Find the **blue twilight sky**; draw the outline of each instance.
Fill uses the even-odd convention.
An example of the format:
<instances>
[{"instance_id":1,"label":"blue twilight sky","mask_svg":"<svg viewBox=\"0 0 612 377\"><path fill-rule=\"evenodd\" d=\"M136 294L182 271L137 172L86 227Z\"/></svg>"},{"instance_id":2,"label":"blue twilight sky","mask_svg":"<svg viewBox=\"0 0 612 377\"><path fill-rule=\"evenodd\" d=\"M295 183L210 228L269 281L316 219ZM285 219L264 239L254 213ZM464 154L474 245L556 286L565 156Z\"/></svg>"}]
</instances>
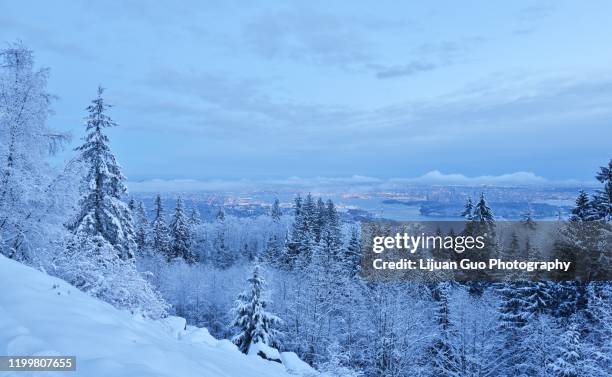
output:
<instances>
[{"instance_id":1,"label":"blue twilight sky","mask_svg":"<svg viewBox=\"0 0 612 377\"><path fill-rule=\"evenodd\" d=\"M496 176L524 171L516 176L552 180L591 180L596 168L612 158L612 1L422 1L302 1L21 1L0 1L0 42L20 40L35 50L38 63L51 68L50 91L58 95L52 126L73 132L75 145L81 136L84 110L100 82L106 88L109 101L115 105L111 114L121 127L110 131L111 143L129 179L279 179L289 177L420 177L431 171L468 176Z\"/></svg>"}]
</instances>

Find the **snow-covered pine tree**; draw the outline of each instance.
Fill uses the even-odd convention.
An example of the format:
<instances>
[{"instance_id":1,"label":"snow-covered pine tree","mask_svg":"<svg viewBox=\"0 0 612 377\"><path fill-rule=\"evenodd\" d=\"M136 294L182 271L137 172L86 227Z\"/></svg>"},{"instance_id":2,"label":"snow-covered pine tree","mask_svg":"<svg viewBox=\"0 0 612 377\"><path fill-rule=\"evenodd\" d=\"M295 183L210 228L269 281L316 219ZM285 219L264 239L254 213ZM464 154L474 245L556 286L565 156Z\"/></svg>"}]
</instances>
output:
<instances>
[{"instance_id":1,"label":"snow-covered pine tree","mask_svg":"<svg viewBox=\"0 0 612 377\"><path fill-rule=\"evenodd\" d=\"M455 333L450 320L450 302L451 282L438 282L435 286L432 292L432 297L435 305L434 312L434 318L437 326L436 332L429 348L432 376L451 376L458 375L461 370L459 366L460 363L455 344Z\"/></svg>"},{"instance_id":2,"label":"snow-covered pine tree","mask_svg":"<svg viewBox=\"0 0 612 377\"><path fill-rule=\"evenodd\" d=\"M192 227L200 225L202 223L200 211L195 203L193 203L191 211L189 217L189 223Z\"/></svg>"},{"instance_id":3,"label":"snow-covered pine tree","mask_svg":"<svg viewBox=\"0 0 612 377\"><path fill-rule=\"evenodd\" d=\"M593 199L593 204L600 218L608 221L612 221L612 158L606 166L602 166L596 176L596 179L604 185L603 189L597 191Z\"/></svg>"},{"instance_id":4,"label":"snow-covered pine tree","mask_svg":"<svg viewBox=\"0 0 612 377\"><path fill-rule=\"evenodd\" d=\"M571 212L570 221L577 222L591 221L597 218L598 216L588 195L584 190L581 190L577 198L576 197L575 205Z\"/></svg>"},{"instance_id":5,"label":"snow-covered pine tree","mask_svg":"<svg viewBox=\"0 0 612 377\"><path fill-rule=\"evenodd\" d=\"M280 318L266 310L270 302L265 299L265 294L266 284L259 265L256 263L248 280L248 286L246 290L238 296L235 307L233 311L235 316L232 326L236 328L239 332L232 338L232 342L237 345L240 351L246 354L252 345L260 342L269 346L278 348L280 344L280 332L276 329L281 323Z\"/></svg>"},{"instance_id":6,"label":"snow-covered pine tree","mask_svg":"<svg viewBox=\"0 0 612 377\"><path fill-rule=\"evenodd\" d=\"M272 234L269 238L264 251L263 260L266 265L276 268L280 266L281 259L283 251L283 245L282 240L279 239L277 234Z\"/></svg>"},{"instance_id":7,"label":"snow-covered pine tree","mask_svg":"<svg viewBox=\"0 0 612 377\"><path fill-rule=\"evenodd\" d=\"M471 197L468 197L468 198L464 206L464 209L461 215L466 221L471 221L473 218L473 214L474 208Z\"/></svg>"},{"instance_id":8,"label":"snow-covered pine tree","mask_svg":"<svg viewBox=\"0 0 612 377\"><path fill-rule=\"evenodd\" d=\"M133 196L130 196L130 199L128 201L128 209L133 213L135 210L137 205L136 201Z\"/></svg>"},{"instance_id":9,"label":"snow-covered pine tree","mask_svg":"<svg viewBox=\"0 0 612 377\"><path fill-rule=\"evenodd\" d=\"M551 287L546 281L525 281L517 281L500 283L501 288L497 290L500 296L499 313L501 340L499 351L502 356L501 371L500 375L546 376L548 372L548 366L551 352L548 337L552 334L551 319L547 314L549 310L551 297L550 291Z\"/></svg>"},{"instance_id":10,"label":"snow-covered pine tree","mask_svg":"<svg viewBox=\"0 0 612 377\"><path fill-rule=\"evenodd\" d=\"M209 249L206 247L207 243L206 237L207 235L197 203L193 202L192 205L188 221L190 234L192 245L191 249L194 254L196 260L201 263L206 263L209 256Z\"/></svg>"},{"instance_id":11,"label":"snow-covered pine tree","mask_svg":"<svg viewBox=\"0 0 612 377\"><path fill-rule=\"evenodd\" d=\"M300 194L299 194L295 197L294 202L294 217L296 217L300 215L301 214L302 204L302 198Z\"/></svg>"},{"instance_id":12,"label":"snow-covered pine tree","mask_svg":"<svg viewBox=\"0 0 612 377\"><path fill-rule=\"evenodd\" d=\"M274 222L277 223L281 220L282 212L280 208L280 203L278 198L275 198L271 208L270 215Z\"/></svg>"},{"instance_id":13,"label":"snow-covered pine tree","mask_svg":"<svg viewBox=\"0 0 612 377\"><path fill-rule=\"evenodd\" d=\"M346 255L346 261L348 268L350 276L353 277L358 274L361 270L362 254L361 245L360 234L357 228L352 229L350 238L347 246Z\"/></svg>"},{"instance_id":14,"label":"snow-covered pine tree","mask_svg":"<svg viewBox=\"0 0 612 377\"><path fill-rule=\"evenodd\" d=\"M170 221L169 232L171 242L169 255L171 260L178 259L182 259L191 264L195 263L195 257L191 249L192 244L191 239L191 233L189 227L188 219L185 213L182 199L179 197L177 200L175 209Z\"/></svg>"},{"instance_id":15,"label":"snow-covered pine tree","mask_svg":"<svg viewBox=\"0 0 612 377\"><path fill-rule=\"evenodd\" d=\"M152 248L155 253L167 259L170 259L170 240L168 228L166 224L164 211L161 196L158 194L155 200L154 219L152 223Z\"/></svg>"},{"instance_id":16,"label":"snow-covered pine tree","mask_svg":"<svg viewBox=\"0 0 612 377\"><path fill-rule=\"evenodd\" d=\"M87 172L83 180L84 192L79 203L79 210L75 221L70 225L73 235L69 240L64 251L55 257L55 273L80 289L119 308L137 311L154 318L165 317L167 306L163 299L137 271L134 256L136 247L131 212L121 197L127 190L119 167L108 145L108 139L102 130L115 124L105 113L107 106L102 99L103 89L99 88L97 97L88 108L87 127L88 134L83 145L76 149L81 152L80 159L87 168Z\"/></svg>"},{"instance_id":17,"label":"snow-covered pine tree","mask_svg":"<svg viewBox=\"0 0 612 377\"><path fill-rule=\"evenodd\" d=\"M501 335L498 348L500 356L499 370L497 375L504 375L511 376L520 375L520 371L518 367L522 356L519 352L517 345L520 344L522 337L522 329L525 325L527 321L524 309L527 306L522 295L517 294L524 285L523 282L504 282L498 284L496 291L499 296L499 303L498 307L499 319L499 332Z\"/></svg>"},{"instance_id":18,"label":"snow-covered pine tree","mask_svg":"<svg viewBox=\"0 0 612 377\"><path fill-rule=\"evenodd\" d=\"M526 228L530 230L534 230L536 227L536 222L534 221L533 214L531 207L530 207L522 214L521 215L521 219L522 223Z\"/></svg>"},{"instance_id":19,"label":"snow-covered pine tree","mask_svg":"<svg viewBox=\"0 0 612 377\"><path fill-rule=\"evenodd\" d=\"M224 210L222 206L220 206L215 216L216 220L219 222L223 222L225 219L225 214Z\"/></svg>"},{"instance_id":20,"label":"snow-covered pine tree","mask_svg":"<svg viewBox=\"0 0 612 377\"><path fill-rule=\"evenodd\" d=\"M309 192L306 197L302 206L302 214L305 221L305 225L309 230L315 237L314 231L317 218L317 209L316 204L313 197Z\"/></svg>"},{"instance_id":21,"label":"snow-covered pine tree","mask_svg":"<svg viewBox=\"0 0 612 377\"><path fill-rule=\"evenodd\" d=\"M281 259L281 267L286 270L290 270L294 268L299 264L303 267L307 266L309 262L315 244L314 235L312 227L312 220L315 208L312 198L309 194L303 204L300 196L296 197L295 202L295 218L290 230L289 239L287 243Z\"/></svg>"},{"instance_id":22,"label":"snow-covered pine tree","mask_svg":"<svg viewBox=\"0 0 612 377\"><path fill-rule=\"evenodd\" d=\"M312 229L314 236L315 242L319 242L323 230L327 224L328 218L329 220L329 215L327 211L326 206L321 197L319 197L316 202L315 213L314 211L312 222Z\"/></svg>"},{"instance_id":23,"label":"snow-covered pine tree","mask_svg":"<svg viewBox=\"0 0 612 377\"><path fill-rule=\"evenodd\" d=\"M485 247L478 250L473 250L470 256L470 260L480 262L487 261L490 256L499 251L495 233L495 222L492 210L488 205L485 198L484 193L481 193L478 201L474 207L471 221L465 222L465 228L463 235L476 237L481 236L485 238ZM472 272L473 280L466 283L469 287L470 293L476 296L481 295L489 284L486 282L487 278L486 273L481 270L475 270Z\"/></svg>"},{"instance_id":24,"label":"snow-covered pine tree","mask_svg":"<svg viewBox=\"0 0 612 377\"><path fill-rule=\"evenodd\" d=\"M111 106L105 103L102 96L103 88L99 86L97 96L87 108L86 129L87 133L84 144L75 149L80 152L79 158L87 166L87 173L83 180L84 193L79 202L79 210L75 219L70 225L70 229L76 234L85 234L91 236L99 236L108 241L116 250L118 255L125 260L133 258L136 247L130 210L122 200L122 196L126 194L125 178L108 144L109 140L103 131L109 127L118 126L105 112Z\"/></svg>"},{"instance_id":25,"label":"snow-covered pine tree","mask_svg":"<svg viewBox=\"0 0 612 377\"><path fill-rule=\"evenodd\" d=\"M342 233L340 225L340 219L334 204L329 198L325 204L323 211L323 217L320 241L327 243L329 245L329 249L334 251L334 255L331 256L335 263L341 264L345 264L346 262L342 247Z\"/></svg>"},{"instance_id":26,"label":"snow-covered pine tree","mask_svg":"<svg viewBox=\"0 0 612 377\"><path fill-rule=\"evenodd\" d=\"M215 229L215 233L212 246L212 252L210 256L212 262L215 267L224 270L232 266L236 261L238 257L238 253L233 251L229 246L226 240L226 228L223 220L218 220Z\"/></svg>"},{"instance_id":27,"label":"snow-covered pine tree","mask_svg":"<svg viewBox=\"0 0 612 377\"><path fill-rule=\"evenodd\" d=\"M150 229L150 225L146 213L146 209L142 201L138 201L135 206L135 210L133 212L133 216L135 235L135 240L138 252L140 256L144 256L147 252L147 249L149 245L150 235L149 233Z\"/></svg>"},{"instance_id":28,"label":"snow-covered pine tree","mask_svg":"<svg viewBox=\"0 0 612 377\"><path fill-rule=\"evenodd\" d=\"M473 215L473 220L476 222L491 224L494 222L494 218L493 213L491 209L488 205L485 198L484 193L481 193L480 198L478 202L474 208Z\"/></svg>"},{"instance_id":29,"label":"snow-covered pine tree","mask_svg":"<svg viewBox=\"0 0 612 377\"><path fill-rule=\"evenodd\" d=\"M606 371L612 371L612 327L612 285L611 281L595 281L590 283L587 289L587 300L588 302L584 317L584 320L581 324L586 336L583 341L585 350L585 368L590 375L605 375Z\"/></svg>"},{"instance_id":30,"label":"snow-covered pine tree","mask_svg":"<svg viewBox=\"0 0 612 377\"><path fill-rule=\"evenodd\" d=\"M561 334L560 341L557 345L557 355L549 365L554 377L572 377L587 376L581 372L581 368L583 353L582 346L577 325L572 322L567 327Z\"/></svg>"}]
</instances>

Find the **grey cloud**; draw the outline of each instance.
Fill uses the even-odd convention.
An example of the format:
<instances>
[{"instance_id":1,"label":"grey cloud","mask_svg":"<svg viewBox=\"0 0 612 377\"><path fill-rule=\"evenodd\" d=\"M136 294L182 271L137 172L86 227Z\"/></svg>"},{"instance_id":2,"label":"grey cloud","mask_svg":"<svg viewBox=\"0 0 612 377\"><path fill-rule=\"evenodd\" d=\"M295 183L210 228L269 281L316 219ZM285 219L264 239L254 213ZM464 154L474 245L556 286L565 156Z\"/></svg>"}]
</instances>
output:
<instances>
[{"instance_id":1,"label":"grey cloud","mask_svg":"<svg viewBox=\"0 0 612 377\"><path fill-rule=\"evenodd\" d=\"M93 55L77 44L66 40L67 38L58 36L53 30L36 25L29 24L21 21L13 17L0 16L0 36L3 34L8 35L13 34L17 34L19 39L23 40L27 45L38 49L42 49L62 55L67 55L82 59L90 59Z\"/></svg>"},{"instance_id":2,"label":"grey cloud","mask_svg":"<svg viewBox=\"0 0 612 377\"><path fill-rule=\"evenodd\" d=\"M412 76L422 73L431 71L451 65L465 59L474 48L486 41L481 37L472 37L470 38L465 38L455 41L433 42L422 44L413 50L413 54L419 58L405 64L391 65L387 66L380 64L369 64L368 67L374 70L378 79L385 79Z\"/></svg>"},{"instance_id":3,"label":"grey cloud","mask_svg":"<svg viewBox=\"0 0 612 377\"><path fill-rule=\"evenodd\" d=\"M246 25L243 30L243 38L253 51L266 58L282 58L303 61L320 64L328 64L339 65L344 67L353 64L361 64L372 60L371 45L358 24L334 15L304 9L269 13L264 13Z\"/></svg>"},{"instance_id":4,"label":"grey cloud","mask_svg":"<svg viewBox=\"0 0 612 377\"><path fill-rule=\"evenodd\" d=\"M216 134L225 133L226 138L232 135L257 131L258 137L282 131L307 140L320 134L320 127L350 123L352 119L358 119L362 112L346 107L311 103L303 103L273 98L265 92L270 83L266 80L228 78L221 75L204 72L182 72L166 70L151 73L146 79L139 82L147 88L156 90L157 94L149 93L146 99L139 96L125 96L133 110L163 114L174 119L181 119L193 129L203 128Z\"/></svg>"},{"instance_id":5,"label":"grey cloud","mask_svg":"<svg viewBox=\"0 0 612 377\"><path fill-rule=\"evenodd\" d=\"M173 73L163 75L155 73L144 83L158 90L165 101L135 97L140 102L132 104L140 111L163 113L174 122L181 123L194 132L206 132L215 137L227 138L242 135L258 138L274 135L278 140L300 140L295 148L306 149L326 148L333 144L335 149L358 148L373 143L384 145L432 145L453 140L462 140L484 134L512 133L511 137L517 139L522 132L533 132L539 129L554 129L562 125L591 122L582 126L593 128L612 116L612 79L577 82L560 79L537 83L496 80L493 84L471 86L462 91L427 101L400 103L367 111L338 106L291 102L271 97L265 93L266 81L231 79L205 73Z\"/></svg>"},{"instance_id":6,"label":"grey cloud","mask_svg":"<svg viewBox=\"0 0 612 377\"><path fill-rule=\"evenodd\" d=\"M382 67L378 66L378 71L375 76L380 79L384 79L393 78L404 76L411 76L420 73L434 70L438 67L437 65L429 62L414 61L404 65L386 67Z\"/></svg>"}]
</instances>

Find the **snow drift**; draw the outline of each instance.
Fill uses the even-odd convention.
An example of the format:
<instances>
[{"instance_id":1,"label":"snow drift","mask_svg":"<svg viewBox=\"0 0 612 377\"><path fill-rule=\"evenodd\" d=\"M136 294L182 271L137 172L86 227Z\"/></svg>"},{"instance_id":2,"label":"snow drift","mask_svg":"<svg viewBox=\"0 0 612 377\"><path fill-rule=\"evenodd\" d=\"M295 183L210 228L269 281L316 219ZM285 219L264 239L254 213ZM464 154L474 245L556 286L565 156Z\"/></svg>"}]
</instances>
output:
<instances>
[{"instance_id":1,"label":"snow drift","mask_svg":"<svg viewBox=\"0 0 612 377\"><path fill-rule=\"evenodd\" d=\"M0 255L0 285L2 289L0 296L0 355L77 355L77 371L63 373L70 376L99 377L163 377L214 377L279 377L291 374L310 375L316 373L292 353L281 353L281 360L287 360L285 365L240 353L232 343L226 340L216 340L206 330L185 325L184 320L176 317L155 321L115 309L110 305L89 296L63 281L4 257ZM0 372L0 376L36 376L38 372ZM46 372L45 375L63 375L58 372Z\"/></svg>"}]
</instances>

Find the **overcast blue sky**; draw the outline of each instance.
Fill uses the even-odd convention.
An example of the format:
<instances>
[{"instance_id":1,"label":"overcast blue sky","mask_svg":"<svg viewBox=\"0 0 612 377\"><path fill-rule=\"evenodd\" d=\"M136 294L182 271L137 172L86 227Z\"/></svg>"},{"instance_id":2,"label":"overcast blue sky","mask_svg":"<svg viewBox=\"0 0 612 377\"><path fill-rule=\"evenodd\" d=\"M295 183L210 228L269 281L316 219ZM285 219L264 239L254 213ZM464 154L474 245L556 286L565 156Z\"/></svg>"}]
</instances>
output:
<instances>
[{"instance_id":1,"label":"overcast blue sky","mask_svg":"<svg viewBox=\"0 0 612 377\"><path fill-rule=\"evenodd\" d=\"M35 50L38 63L51 68L50 91L58 95L51 123L57 128L72 131L75 145L82 135L83 112L99 83L106 87L109 101L115 105L111 114L121 126L110 133L112 145L129 179L268 179L325 176L416 177L435 170L469 176L499 175L522 171L551 180L590 180L596 168L612 158L612 1L512 1L360 2L218 1L123 1L1 1L0 6L0 42L20 40Z\"/></svg>"}]
</instances>

